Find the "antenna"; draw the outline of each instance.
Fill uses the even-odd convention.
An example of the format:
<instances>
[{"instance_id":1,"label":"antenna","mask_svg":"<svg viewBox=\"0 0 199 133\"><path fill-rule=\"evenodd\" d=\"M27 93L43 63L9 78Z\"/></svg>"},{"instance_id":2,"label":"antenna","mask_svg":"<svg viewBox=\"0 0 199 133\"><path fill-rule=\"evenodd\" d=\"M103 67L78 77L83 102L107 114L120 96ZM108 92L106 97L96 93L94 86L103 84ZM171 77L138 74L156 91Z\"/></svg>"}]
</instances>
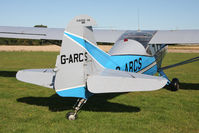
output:
<instances>
[{"instance_id":1,"label":"antenna","mask_svg":"<svg viewBox=\"0 0 199 133\"><path fill-rule=\"evenodd\" d=\"M137 11L138 23L138 31L140 31L140 17L139 8Z\"/></svg>"}]
</instances>

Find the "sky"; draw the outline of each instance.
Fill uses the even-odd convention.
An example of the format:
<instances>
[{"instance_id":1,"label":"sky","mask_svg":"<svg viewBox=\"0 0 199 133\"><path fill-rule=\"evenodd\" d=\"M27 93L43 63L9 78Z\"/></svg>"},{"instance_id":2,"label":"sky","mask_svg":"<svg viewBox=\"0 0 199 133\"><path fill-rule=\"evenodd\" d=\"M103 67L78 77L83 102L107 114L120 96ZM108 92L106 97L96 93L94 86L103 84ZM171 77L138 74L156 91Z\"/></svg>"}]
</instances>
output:
<instances>
[{"instance_id":1,"label":"sky","mask_svg":"<svg viewBox=\"0 0 199 133\"><path fill-rule=\"evenodd\" d=\"M51 28L64 28L71 19L77 15L86 14L94 18L97 23L97 27L101 28L112 29L125 29L133 30L138 29L138 21L139 19L140 30L164 30L187 29L199 29L199 0L0 0L0 26L18 26L33 27L34 25L41 24L46 25Z\"/></svg>"}]
</instances>

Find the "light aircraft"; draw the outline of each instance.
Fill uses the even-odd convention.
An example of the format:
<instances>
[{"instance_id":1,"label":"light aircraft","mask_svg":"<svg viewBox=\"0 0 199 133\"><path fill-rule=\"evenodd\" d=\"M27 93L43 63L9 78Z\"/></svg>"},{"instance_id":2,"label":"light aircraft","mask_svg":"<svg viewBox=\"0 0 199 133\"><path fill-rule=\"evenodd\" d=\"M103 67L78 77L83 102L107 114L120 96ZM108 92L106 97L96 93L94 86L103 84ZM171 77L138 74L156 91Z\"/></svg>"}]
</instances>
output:
<instances>
[{"instance_id":1,"label":"light aircraft","mask_svg":"<svg viewBox=\"0 0 199 133\"><path fill-rule=\"evenodd\" d=\"M167 77L163 70L180 65L192 62L199 60L199 57L194 58L186 61L165 67L161 67L162 61L167 49L168 44L174 44L199 43L199 30L164 31L122 31L104 30L98 31L91 28L97 24L94 19L86 15L82 15L74 18L68 25L62 34L65 34L63 36L60 53L57 57L55 68L47 69L33 69L21 70L16 73L16 78L21 81L38 85L54 89L59 96L64 97L75 97L79 98L74 107L74 112L70 112L66 115L69 120L74 120L77 118L77 114L80 109L86 102L91 95L102 93L116 93L142 91L153 91L162 88L166 85L170 85L172 90L176 90L179 89L179 80L175 77L171 82ZM22 34L24 38L38 38L35 36L40 36L39 39L45 38L46 39L56 39L47 34L42 34L36 29L40 34L33 33L35 30L30 33L30 29ZM116 42L108 53L101 50L97 45L95 38L96 37L98 42ZM1 37L9 37L13 36L20 38L18 33L9 31L4 29L5 31L0 34ZM158 72L160 76L152 76ZM44 32L47 29L40 29Z\"/></svg>"}]
</instances>

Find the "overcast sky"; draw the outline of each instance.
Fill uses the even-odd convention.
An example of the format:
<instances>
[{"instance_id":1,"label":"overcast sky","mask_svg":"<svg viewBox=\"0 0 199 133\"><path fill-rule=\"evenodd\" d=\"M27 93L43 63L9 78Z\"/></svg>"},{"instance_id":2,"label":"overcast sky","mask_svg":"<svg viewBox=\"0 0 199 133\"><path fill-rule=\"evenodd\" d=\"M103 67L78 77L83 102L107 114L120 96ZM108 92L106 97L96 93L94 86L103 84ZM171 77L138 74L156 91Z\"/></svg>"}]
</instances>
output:
<instances>
[{"instance_id":1,"label":"overcast sky","mask_svg":"<svg viewBox=\"0 0 199 133\"><path fill-rule=\"evenodd\" d=\"M140 25L141 29L149 30L152 29L172 29L170 30L179 29L199 29L199 0L0 0L0 26L26 26L31 27L37 24L41 24L46 25L49 27L58 28L62 28L66 27L67 23L75 16L83 14L86 14L93 17L96 21L99 27L103 28L126 29L138 29L138 12L139 10Z\"/></svg>"}]
</instances>

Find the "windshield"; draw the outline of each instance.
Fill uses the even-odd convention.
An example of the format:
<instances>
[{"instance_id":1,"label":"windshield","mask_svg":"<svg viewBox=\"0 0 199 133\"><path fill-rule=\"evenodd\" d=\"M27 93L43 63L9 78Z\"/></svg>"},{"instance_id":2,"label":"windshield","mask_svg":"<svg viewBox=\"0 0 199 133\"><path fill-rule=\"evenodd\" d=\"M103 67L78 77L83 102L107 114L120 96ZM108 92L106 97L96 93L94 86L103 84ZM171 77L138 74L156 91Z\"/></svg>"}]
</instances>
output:
<instances>
[{"instance_id":1,"label":"windshield","mask_svg":"<svg viewBox=\"0 0 199 133\"><path fill-rule=\"evenodd\" d=\"M146 50L147 46L147 45L153 36L156 32L157 31L127 31L122 35L121 36L118 40L130 39L135 40L142 44Z\"/></svg>"}]
</instances>

